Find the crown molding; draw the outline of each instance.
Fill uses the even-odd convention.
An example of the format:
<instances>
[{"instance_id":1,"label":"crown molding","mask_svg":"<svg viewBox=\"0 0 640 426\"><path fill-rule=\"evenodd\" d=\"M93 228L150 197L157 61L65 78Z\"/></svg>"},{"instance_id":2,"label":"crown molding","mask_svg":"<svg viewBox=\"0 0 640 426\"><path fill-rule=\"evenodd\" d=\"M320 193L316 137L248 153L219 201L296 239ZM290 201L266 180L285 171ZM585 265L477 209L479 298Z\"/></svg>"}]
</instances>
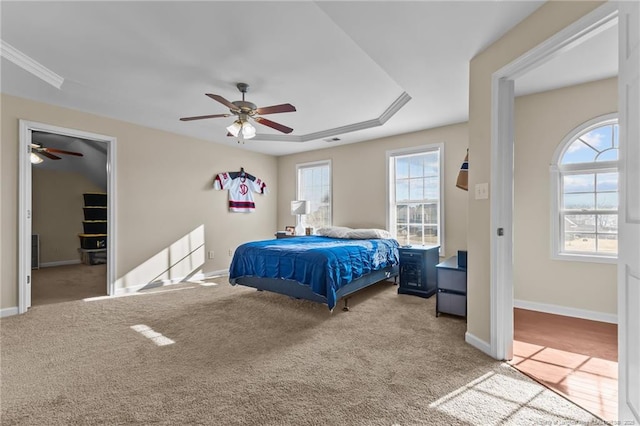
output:
<instances>
[{"instance_id":1,"label":"crown molding","mask_svg":"<svg viewBox=\"0 0 640 426\"><path fill-rule=\"evenodd\" d=\"M42 80L56 88L60 89L65 79L25 54L7 43L3 40L0 40L0 55L18 66L31 73Z\"/></svg>"},{"instance_id":2,"label":"crown molding","mask_svg":"<svg viewBox=\"0 0 640 426\"><path fill-rule=\"evenodd\" d=\"M378 117L373 119L338 127L329 129L303 135L284 135L256 134L254 140L289 142L304 142L321 139L352 132L366 129L383 125L387 121L401 109L412 97L404 92Z\"/></svg>"}]
</instances>

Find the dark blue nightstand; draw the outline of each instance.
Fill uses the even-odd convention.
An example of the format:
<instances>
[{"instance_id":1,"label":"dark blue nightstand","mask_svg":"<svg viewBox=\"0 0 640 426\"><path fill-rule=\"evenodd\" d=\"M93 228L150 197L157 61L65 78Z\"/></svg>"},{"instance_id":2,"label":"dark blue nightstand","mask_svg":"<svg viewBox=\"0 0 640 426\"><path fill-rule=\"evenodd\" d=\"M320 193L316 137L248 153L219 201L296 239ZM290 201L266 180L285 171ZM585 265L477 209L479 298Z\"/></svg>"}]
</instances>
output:
<instances>
[{"instance_id":1,"label":"dark blue nightstand","mask_svg":"<svg viewBox=\"0 0 640 426\"><path fill-rule=\"evenodd\" d=\"M433 295L436 291L436 284L437 280L435 267L439 260L439 245L432 246L422 246L400 247L399 250L400 281L398 290L398 294L409 294L427 298Z\"/></svg>"}]
</instances>

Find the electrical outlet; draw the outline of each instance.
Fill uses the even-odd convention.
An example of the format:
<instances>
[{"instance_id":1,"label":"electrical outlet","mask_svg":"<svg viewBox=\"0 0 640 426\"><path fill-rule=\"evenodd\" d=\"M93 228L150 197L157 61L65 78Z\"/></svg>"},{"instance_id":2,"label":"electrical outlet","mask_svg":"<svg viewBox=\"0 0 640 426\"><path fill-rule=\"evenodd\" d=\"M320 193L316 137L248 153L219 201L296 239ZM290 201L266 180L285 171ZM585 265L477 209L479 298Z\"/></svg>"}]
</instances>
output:
<instances>
[{"instance_id":1,"label":"electrical outlet","mask_svg":"<svg viewBox=\"0 0 640 426\"><path fill-rule=\"evenodd\" d=\"M233 255L233 250L231 249L228 250L228 255L231 256Z\"/></svg>"},{"instance_id":2,"label":"electrical outlet","mask_svg":"<svg viewBox=\"0 0 640 426\"><path fill-rule=\"evenodd\" d=\"M480 183L475 185L475 198L476 200L483 199L488 199L489 197L489 190L488 183Z\"/></svg>"},{"instance_id":3,"label":"electrical outlet","mask_svg":"<svg viewBox=\"0 0 640 426\"><path fill-rule=\"evenodd\" d=\"M214 259L214 251L208 251L208 259Z\"/></svg>"}]
</instances>

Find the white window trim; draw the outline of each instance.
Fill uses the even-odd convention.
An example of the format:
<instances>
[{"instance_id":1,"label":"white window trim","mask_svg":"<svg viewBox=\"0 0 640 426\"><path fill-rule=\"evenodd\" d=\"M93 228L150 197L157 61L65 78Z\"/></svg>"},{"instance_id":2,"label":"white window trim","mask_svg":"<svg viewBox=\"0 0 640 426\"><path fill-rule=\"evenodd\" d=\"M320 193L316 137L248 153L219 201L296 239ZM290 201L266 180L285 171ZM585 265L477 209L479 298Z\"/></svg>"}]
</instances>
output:
<instances>
[{"instance_id":1,"label":"white window trim","mask_svg":"<svg viewBox=\"0 0 640 426\"><path fill-rule=\"evenodd\" d=\"M561 251L562 231L561 217L559 213L561 203L560 199L561 195L560 190L561 186L560 179L563 172L575 171L579 170L587 172L592 171L604 171L607 169L612 169L620 170L618 161L594 163L594 166L587 169L579 165L575 165L571 164L562 166L558 165L560 160L563 156L569 146L569 142L573 141L577 135L587 132L595 128L618 122L618 113L611 113L602 116L596 117L586 122L575 128L566 135L556 149L552 158L552 165L550 166L551 206L550 210L551 246L551 259L555 260L613 264L617 264L618 255L614 255L598 254L600 255L588 254L564 253Z\"/></svg>"},{"instance_id":2,"label":"white window trim","mask_svg":"<svg viewBox=\"0 0 640 426\"><path fill-rule=\"evenodd\" d=\"M318 166L329 166L329 192L330 196L329 205L329 225L332 226L333 224L333 190L332 181L333 183L332 174L332 162L330 158L326 160L322 160L310 162L300 163L296 164L296 173L295 177L296 181L296 193L295 191L296 200L298 200L300 196L299 175L300 169ZM296 226L299 225L300 220L301 220L300 216L296 216Z\"/></svg>"},{"instance_id":3,"label":"white window trim","mask_svg":"<svg viewBox=\"0 0 640 426\"><path fill-rule=\"evenodd\" d=\"M439 143L391 150L386 151L386 174L387 178L386 193L386 228L391 232L392 227L391 218L391 211L392 207L391 198L393 189L390 165L390 161L391 157L402 155L407 155L421 153L438 149L439 151L440 182L439 189L440 197L439 210L438 212L440 220L438 232L440 241L439 254L441 257L446 253L445 248L445 193L444 191L445 187L444 183L445 179L445 155L444 142Z\"/></svg>"}]
</instances>

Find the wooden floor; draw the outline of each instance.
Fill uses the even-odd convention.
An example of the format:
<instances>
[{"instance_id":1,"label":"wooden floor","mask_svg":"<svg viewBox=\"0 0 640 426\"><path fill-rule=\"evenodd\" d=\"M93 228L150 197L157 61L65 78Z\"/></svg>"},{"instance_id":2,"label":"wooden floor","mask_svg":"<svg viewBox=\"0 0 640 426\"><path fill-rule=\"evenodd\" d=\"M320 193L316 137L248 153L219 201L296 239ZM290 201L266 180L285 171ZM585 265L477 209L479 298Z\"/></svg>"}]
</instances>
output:
<instances>
[{"instance_id":1,"label":"wooden floor","mask_svg":"<svg viewBox=\"0 0 640 426\"><path fill-rule=\"evenodd\" d=\"M517 369L566 397L604 420L611 421L617 420L617 325L514 308L514 357L511 363Z\"/></svg>"}]
</instances>

